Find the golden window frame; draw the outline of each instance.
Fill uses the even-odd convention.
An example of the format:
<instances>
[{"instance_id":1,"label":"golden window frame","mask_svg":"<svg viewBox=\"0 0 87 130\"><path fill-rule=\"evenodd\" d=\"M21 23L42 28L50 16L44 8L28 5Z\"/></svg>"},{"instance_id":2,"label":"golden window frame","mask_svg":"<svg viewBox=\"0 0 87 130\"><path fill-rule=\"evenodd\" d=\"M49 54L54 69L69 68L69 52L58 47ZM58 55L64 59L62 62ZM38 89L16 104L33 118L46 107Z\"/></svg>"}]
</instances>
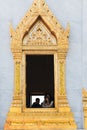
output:
<instances>
[{"instance_id":1,"label":"golden window frame","mask_svg":"<svg viewBox=\"0 0 87 130\"><path fill-rule=\"evenodd\" d=\"M20 78L23 78L20 80L24 82L21 83L23 95L22 93L23 96L22 99L23 103L22 101L23 105L23 112L52 112L50 111L54 112L52 111L58 111L58 105L57 100L58 102L58 96L56 92L57 90L58 92L58 80L57 79L58 75L57 71L58 72L57 60L55 59L59 58L57 56L57 52L55 51L42 51L44 52L38 51L24 51L23 54L22 69L21 68L22 72L22 75L24 75ZM44 108L43 109L41 108L37 109L39 108L26 108L26 59L26 55L30 55L28 54L33 55L53 55L54 57L54 78L55 76L54 81L54 90L55 104L54 102L55 106L54 108L48 108L50 109ZM25 86L23 85L24 83L25 85Z\"/></svg>"},{"instance_id":2,"label":"golden window frame","mask_svg":"<svg viewBox=\"0 0 87 130\"><path fill-rule=\"evenodd\" d=\"M34 0L32 6L26 14L15 30L13 28L11 24L10 26L11 42L11 48L14 60L14 94L12 104L8 113L5 125L4 130L17 130L22 129L24 130L29 129L34 130L32 129L37 129L39 130L40 128L47 129L51 129L51 128L55 129L65 128L67 129L72 128L76 128L76 125L73 116L73 114L70 109L66 95L65 71L66 57L66 56L68 49L68 41L70 29L69 23L66 29L64 29L56 18L52 13L47 5L44 0ZM26 92L25 94L26 87L26 83L25 81L26 77L25 75L26 71L25 66L26 68L26 63L25 58L27 54L38 54L43 55L50 54L54 55L54 77L55 85L54 83L55 93L55 107L53 108L38 108L40 109L34 108L36 109L30 108L26 108Z\"/></svg>"},{"instance_id":3,"label":"golden window frame","mask_svg":"<svg viewBox=\"0 0 87 130\"><path fill-rule=\"evenodd\" d=\"M45 2L42 0L35 0L31 8L27 13L23 19L19 24L16 30L13 29L12 25L10 25L11 39L12 37L11 45L11 49L13 54L15 66L15 70L14 85L15 85L14 92L14 99L18 98L20 100L21 104L21 106L20 111L25 112L32 112L32 111L36 113L38 111L45 111L50 112L50 110L56 112L54 111L59 111L60 108L59 105L60 104L58 100L60 96L62 96L66 97L65 78L65 64L66 56L68 49L68 44L69 32L70 30L69 23L65 31L63 28L49 9ZM45 109L34 109L30 108L30 109L25 107L26 100L25 95L26 84L25 81L26 77L25 76L25 69L26 65L25 62L25 58L26 54L53 54L55 59L54 63L55 67L54 75L55 87L54 85L55 91L55 108ZM12 101L15 102L17 101ZM47 14L46 12L47 10Z\"/></svg>"}]
</instances>

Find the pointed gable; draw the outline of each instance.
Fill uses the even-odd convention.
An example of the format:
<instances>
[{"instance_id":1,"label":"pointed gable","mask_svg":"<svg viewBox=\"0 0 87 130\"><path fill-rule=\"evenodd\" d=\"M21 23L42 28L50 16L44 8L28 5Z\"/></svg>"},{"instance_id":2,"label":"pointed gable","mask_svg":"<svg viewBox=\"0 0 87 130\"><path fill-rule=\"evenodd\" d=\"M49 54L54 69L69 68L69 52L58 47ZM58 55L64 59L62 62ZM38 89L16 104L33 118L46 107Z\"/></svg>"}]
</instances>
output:
<instances>
[{"instance_id":1,"label":"pointed gable","mask_svg":"<svg viewBox=\"0 0 87 130\"><path fill-rule=\"evenodd\" d=\"M34 46L34 44L38 45L40 42L42 46L43 45L56 45L60 46L64 48L64 45L67 49L68 45L68 40L70 28L69 25L67 27L65 31L64 29L56 18L50 10L48 6L45 2L44 0L34 0L34 1L30 9L29 9L24 17L17 27L15 31L14 30L11 25L11 27L10 30L13 42L11 43L14 43L14 39L15 41L15 45L13 44L11 45L14 46L17 44L20 44L16 46L28 45L31 45L31 39ZM33 43L35 42L34 41L36 42L35 39L37 40L37 43ZM44 42L45 44L42 43ZM39 36L40 34L40 38ZM30 44L29 43L30 41Z\"/></svg>"}]
</instances>

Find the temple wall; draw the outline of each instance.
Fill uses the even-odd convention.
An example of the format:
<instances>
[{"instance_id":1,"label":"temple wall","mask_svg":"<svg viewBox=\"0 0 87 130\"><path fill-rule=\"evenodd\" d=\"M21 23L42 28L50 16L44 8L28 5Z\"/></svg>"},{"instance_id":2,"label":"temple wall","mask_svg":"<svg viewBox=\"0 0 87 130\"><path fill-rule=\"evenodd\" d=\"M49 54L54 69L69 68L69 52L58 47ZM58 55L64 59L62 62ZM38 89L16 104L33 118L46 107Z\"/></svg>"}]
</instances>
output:
<instances>
[{"instance_id":1,"label":"temple wall","mask_svg":"<svg viewBox=\"0 0 87 130\"><path fill-rule=\"evenodd\" d=\"M82 87L86 87L87 88L87 61L86 54L87 56L87 43L86 45L87 39L86 40L87 30L87 21L86 23L87 18L86 13L87 15L87 0L66 0L68 1L60 0L46 0L47 3L56 17L57 17L65 29L66 25L69 21L71 27L70 34L70 38L69 51L67 55L66 64L67 65L66 70L66 84L68 100L72 110L74 113L75 119L78 126L78 128L83 128L83 117L82 98ZM15 28L24 15L31 5L33 0L23 0L19 1L15 0L4 0L0 0L0 50L0 98L0 130L3 130L4 122L5 124L6 115L10 107L13 95L13 91L14 87L13 88L14 80L13 78L14 74L14 66L12 54L10 48L10 38L9 27L10 21L14 27Z\"/></svg>"}]
</instances>

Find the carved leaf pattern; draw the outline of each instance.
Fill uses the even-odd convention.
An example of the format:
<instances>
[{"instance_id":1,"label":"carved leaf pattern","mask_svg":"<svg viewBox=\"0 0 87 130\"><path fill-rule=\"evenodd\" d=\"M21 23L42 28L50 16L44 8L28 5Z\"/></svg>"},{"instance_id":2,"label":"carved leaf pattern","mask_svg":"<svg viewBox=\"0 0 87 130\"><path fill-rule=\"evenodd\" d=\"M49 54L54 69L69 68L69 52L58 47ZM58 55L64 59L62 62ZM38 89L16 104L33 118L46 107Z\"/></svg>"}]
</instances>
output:
<instances>
[{"instance_id":1,"label":"carved leaf pattern","mask_svg":"<svg viewBox=\"0 0 87 130\"><path fill-rule=\"evenodd\" d=\"M30 30L24 38L23 41L23 45L28 45L26 44L33 45L39 45L37 44L41 45L39 44L44 45L45 44L49 45L53 44L51 45L56 45L56 38L55 37L45 25L41 20L38 20L36 23Z\"/></svg>"},{"instance_id":2,"label":"carved leaf pattern","mask_svg":"<svg viewBox=\"0 0 87 130\"><path fill-rule=\"evenodd\" d=\"M64 79L64 63L62 62L60 62L60 95L64 95L65 93L65 87L64 84L65 86Z\"/></svg>"},{"instance_id":3,"label":"carved leaf pattern","mask_svg":"<svg viewBox=\"0 0 87 130\"><path fill-rule=\"evenodd\" d=\"M16 91L15 89L16 94L19 94L20 90L20 62L16 62L16 76L14 77L16 77L15 81L16 85Z\"/></svg>"}]
</instances>

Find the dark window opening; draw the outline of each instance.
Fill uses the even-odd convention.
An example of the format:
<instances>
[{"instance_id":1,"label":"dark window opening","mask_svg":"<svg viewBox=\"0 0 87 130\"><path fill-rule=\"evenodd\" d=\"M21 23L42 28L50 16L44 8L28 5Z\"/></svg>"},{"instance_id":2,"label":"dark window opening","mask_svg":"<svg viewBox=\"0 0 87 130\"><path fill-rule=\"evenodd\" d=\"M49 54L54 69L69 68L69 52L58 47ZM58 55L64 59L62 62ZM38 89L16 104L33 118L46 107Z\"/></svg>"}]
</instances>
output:
<instances>
[{"instance_id":1,"label":"dark window opening","mask_svg":"<svg viewBox=\"0 0 87 130\"><path fill-rule=\"evenodd\" d=\"M54 55L26 55L26 106L27 108L31 108L32 105L36 98L39 98L40 100L40 105L41 103L44 99L45 94L47 93L51 95L51 100L54 102ZM54 108L54 103L53 105Z\"/></svg>"}]
</instances>

